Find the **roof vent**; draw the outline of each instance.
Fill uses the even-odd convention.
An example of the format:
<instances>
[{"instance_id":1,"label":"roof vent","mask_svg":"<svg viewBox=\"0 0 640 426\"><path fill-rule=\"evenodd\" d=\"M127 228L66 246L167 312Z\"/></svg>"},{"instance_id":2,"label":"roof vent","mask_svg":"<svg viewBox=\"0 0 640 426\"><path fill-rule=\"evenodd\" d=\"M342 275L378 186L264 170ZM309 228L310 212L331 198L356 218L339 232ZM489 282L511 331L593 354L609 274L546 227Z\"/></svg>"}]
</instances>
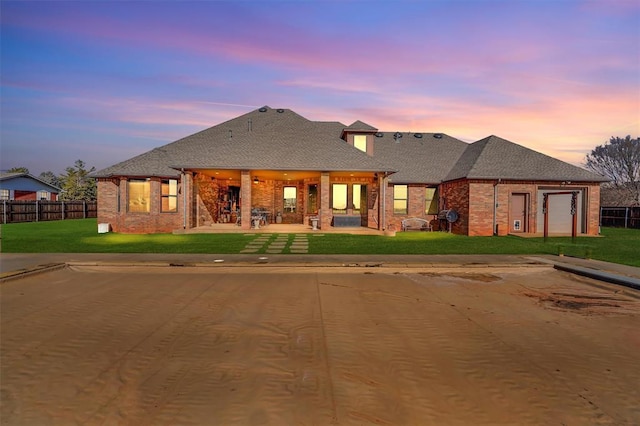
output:
<instances>
[{"instance_id":1,"label":"roof vent","mask_svg":"<svg viewBox=\"0 0 640 426\"><path fill-rule=\"evenodd\" d=\"M402 133L398 132L397 131L394 135L394 139L397 144L402 136L403 136Z\"/></svg>"},{"instance_id":2,"label":"roof vent","mask_svg":"<svg viewBox=\"0 0 640 426\"><path fill-rule=\"evenodd\" d=\"M279 113L283 113L284 111L284 109L277 109L278 114Z\"/></svg>"},{"instance_id":3,"label":"roof vent","mask_svg":"<svg viewBox=\"0 0 640 426\"><path fill-rule=\"evenodd\" d=\"M380 138L384 136L384 133L378 132L374 134L376 135L375 136L378 138Z\"/></svg>"},{"instance_id":4,"label":"roof vent","mask_svg":"<svg viewBox=\"0 0 640 426\"><path fill-rule=\"evenodd\" d=\"M438 133L437 133L433 135L433 137L438 139L442 139L443 135L444 134Z\"/></svg>"},{"instance_id":5,"label":"roof vent","mask_svg":"<svg viewBox=\"0 0 640 426\"><path fill-rule=\"evenodd\" d=\"M266 112L267 112L267 108L265 107L261 107L258 111L263 113Z\"/></svg>"},{"instance_id":6,"label":"roof vent","mask_svg":"<svg viewBox=\"0 0 640 426\"><path fill-rule=\"evenodd\" d=\"M415 138L419 138L419 139L423 137L423 134L421 133L415 133L414 136Z\"/></svg>"}]
</instances>

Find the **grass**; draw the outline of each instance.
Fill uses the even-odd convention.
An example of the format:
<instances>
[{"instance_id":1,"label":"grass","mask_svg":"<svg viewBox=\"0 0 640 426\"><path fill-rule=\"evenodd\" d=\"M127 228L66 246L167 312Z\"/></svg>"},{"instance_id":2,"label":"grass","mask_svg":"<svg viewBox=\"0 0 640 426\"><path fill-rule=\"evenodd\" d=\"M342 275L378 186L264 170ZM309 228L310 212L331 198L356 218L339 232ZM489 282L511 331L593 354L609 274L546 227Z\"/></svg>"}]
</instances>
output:
<instances>
[{"instance_id":1,"label":"grass","mask_svg":"<svg viewBox=\"0 0 640 426\"><path fill-rule=\"evenodd\" d=\"M363 235L335 234L309 235L309 254L531 254L564 254L568 256L584 257L640 267L640 229L602 228L602 238L578 237L574 243L570 237L550 238L546 244L542 238L496 237L470 237L438 232L425 233L419 232L399 233L394 237ZM135 234L97 233L97 223L95 219L83 219L49 222L23 223L2 225L2 251L6 253L193 253L230 254L238 253L258 235L233 234L192 234L184 235L162 234Z\"/></svg>"}]
</instances>

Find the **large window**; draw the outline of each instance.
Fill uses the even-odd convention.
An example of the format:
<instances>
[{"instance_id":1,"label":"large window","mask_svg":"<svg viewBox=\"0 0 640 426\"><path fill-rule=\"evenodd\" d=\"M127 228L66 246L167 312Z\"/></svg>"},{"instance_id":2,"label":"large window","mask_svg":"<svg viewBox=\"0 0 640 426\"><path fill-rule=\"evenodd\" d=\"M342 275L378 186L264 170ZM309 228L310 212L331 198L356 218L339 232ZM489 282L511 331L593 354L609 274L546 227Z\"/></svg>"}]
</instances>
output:
<instances>
[{"instance_id":1,"label":"large window","mask_svg":"<svg viewBox=\"0 0 640 426\"><path fill-rule=\"evenodd\" d=\"M284 211L290 213L295 213L297 204L297 188L292 186L284 187Z\"/></svg>"},{"instance_id":2,"label":"large window","mask_svg":"<svg viewBox=\"0 0 640 426\"><path fill-rule=\"evenodd\" d=\"M408 189L408 185L394 185L394 201L393 205L394 209L394 214L407 214Z\"/></svg>"},{"instance_id":3,"label":"large window","mask_svg":"<svg viewBox=\"0 0 640 426\"><path fill-rule=\"evenodd\" d=\"M367 148L366 135L354 135L354 147L364 152L367 152Z\"/></svg>"},{"instance_id":4,"label":"large window","mask_svg":"<svg viewBox=\"0 0 640 426\"><path fill-rule=\"evenodd\" d=\"M352 196L353 200L352 201L353 212L356 213L360 212L361 206L361 197L362 185L360 184L353 184L352 189L353 193Z\"/></svg>"},{"instance_id":5,"label":"large window","mask_svg":"<svg viewBox=\"0 0 640 426\"><path fill-rule=\"evenodd\" d=\"M9 200L10 196L10 190L8 189L0 189L0 200Z\"/></svg>"},{"instance_id":6,"label":"large window","mask_svg":"<svg viewBox=\"0 0 640 426\"><path fill-rule=\"evenodd\" d=\"M438 201L437 192L436 188L431 188L427 187L425 193L425 214L438 214Z\"/></svg>"},{"instance_id":7,"label":"large window","mask_svg":"<svg viewBox=\"0 0 640 426\"><path fill-rule=\"evenodd\" d=\"M170 179L166 180L162 180L161 187L161 212L177 212L177 206L178 202L177 198L178 192L178 181L174 179Z\"/></svg>"},{"instance_id":8,"label":"large window","mask_svg":"<svg viewBox=\"0 0 640 426\"><path fill-rule=\"evenodd\" d=\"M150 213L150 181L147 179L132 179L128 181L128 211L134 213Z\"/></svg>"},{"instance_id":9,"label":"large window","mask_svg":"<svg viewBox=\"0 0 640 426\"><path fill-rule=\"evenodd\" d=\"M332 208L334 214L345 214L347 211L347 184L332 184Z\"/></svg>"}]
</instances>

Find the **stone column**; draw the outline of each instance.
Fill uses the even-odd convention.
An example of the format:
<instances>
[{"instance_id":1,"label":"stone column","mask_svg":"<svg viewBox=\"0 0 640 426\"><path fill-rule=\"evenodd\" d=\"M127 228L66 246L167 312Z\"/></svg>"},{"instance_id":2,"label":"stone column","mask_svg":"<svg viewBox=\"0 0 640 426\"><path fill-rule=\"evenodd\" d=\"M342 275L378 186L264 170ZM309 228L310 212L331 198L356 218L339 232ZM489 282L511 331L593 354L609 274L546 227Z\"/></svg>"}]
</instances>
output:
<instances>
[{"instance_id":1,"label":"stone column","mask_svg":"<svg viewBox=\"0 0 640 426\"><path fill-rule=\"evenodd\" d=\"M319 188L320 206L319 212L320 220L320 229L329 229L331 225L332 215L330 204L330 193L331 189L329 172L322 172L321 175Z\"/></svg>"},{"instance_id":2,"label":"stone column","mask_svg":"<svg viewBox=\"0 0 640 426\"><path fill-rule=\"evenodd\" d=\"M250 171L244 169L241 173L241 183L240 181L241 189L241 195L240 193L241 201L241 227L243 230L247 230L251 229L251 196L252 184Z\"/></svg>"}]
</instances>

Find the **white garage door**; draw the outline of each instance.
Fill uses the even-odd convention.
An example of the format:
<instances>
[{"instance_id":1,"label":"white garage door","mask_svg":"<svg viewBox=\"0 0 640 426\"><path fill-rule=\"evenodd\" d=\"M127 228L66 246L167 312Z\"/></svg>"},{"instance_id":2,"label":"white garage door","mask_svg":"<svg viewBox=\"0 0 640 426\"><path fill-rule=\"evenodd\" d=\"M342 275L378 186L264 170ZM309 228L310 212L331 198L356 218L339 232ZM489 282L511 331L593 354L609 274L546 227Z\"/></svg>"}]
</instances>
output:
<instances>
[{"instance_id":1,"label":"white garage door","mask_svg":"<svg viewBox=\"0 0 640 426\"><path fill-rule=\"evenodd\" d=\"M548 196L549 228L549 233L556 233L571 234L572 230L571 200L572 194L555 194ZM566 190L562 191L540 190L538 193L538 203L537 228L538 232L544 232L544 215L542 211L544 193L565 192ZM577 233L583 232L583 202L582 191L579 190L577 200Z\"/></svg>"}]
</instances>

